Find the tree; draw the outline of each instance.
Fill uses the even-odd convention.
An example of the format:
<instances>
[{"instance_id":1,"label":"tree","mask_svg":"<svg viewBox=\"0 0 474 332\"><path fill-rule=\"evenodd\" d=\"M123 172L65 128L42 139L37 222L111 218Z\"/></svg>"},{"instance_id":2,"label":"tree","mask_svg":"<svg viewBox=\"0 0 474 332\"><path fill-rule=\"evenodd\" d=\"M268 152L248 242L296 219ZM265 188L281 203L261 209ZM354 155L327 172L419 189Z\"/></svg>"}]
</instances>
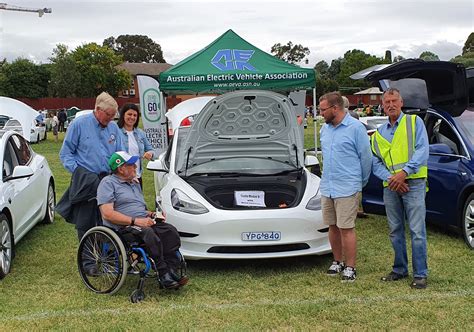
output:
<instances>
[{"instance_id":1,"label":"tree","mask_svg":"<svg viewBox=\"0 0 474 332\"><path fill-rule=\"evenodd\" d=\"M439 55L437 55L430 51L423 51L419 56L419 58L425 61L438 61L440 60L438 56Z\"/></svg>"},{"instance_id":2,"label":"tree","mask_svg":"<svg viewBox=\"0 0 474 332\"><path fill-rule=\"evenodd\" d=\"M71 54L77 68L80 74L80 85L78 88L78 97L94 97L103 91L107 91L112 95L116 96L119 91L129 87L131 78L128 72L122 69L118 69L115 67L123 62L122 56L115 54L113 50L106 46L100 46L95 43L89 43L76 48Z\"/></svg>"},{"instance_id":3,"label":"tree","mask_svg":"<svg viewBox=\"0 0 474 332\"><path fill-rule=\"evenodd\" d=\"M474 52L474 32L471 32L466 41L462 50L462 55L464 55L471 52Z\"/></svg>"},{"instance_id":4,"label":"tree","mask_svg":"<svg viewBox=\"0 0 474 332\"><path fill-rule=\"evenodd\" d=\"M375 65L384 63L384 59L366 53L360 50L354 49L354 50L346 52L340 64L340 70L336 77L336 79L340 87L340 88L345 87L367 87L368 83L363 80L353 80L349 77L353 74L364 69Z\"/></svg>"},{"instance_id":5,"label":"tree","mask_svg":"<svg viewBox=\"0 0 474 332\"><path fill-rule=\"evenodd\" d=\"M338 90L338 85L336 81L330 77L329 72L330 68L326 61L321 61L316 64L314 68L316 72L316 97L317 99L325 93Z\"/></svg>"},{"instance_id":6,"label":"tree","mask_svg":"<svg viewBox=\"0 0 474 332\"><path fill-rule=\"evenodd\" d=\"M465 54L456 56L456 57L450 60L452 62L460 63L464 65L466 68L470 67L474 67L474 51L470 51L472 52L466 52Z\"/></svg>"},{"instance_id":7,"label":"tree","mask_svg":"<svg viewBox=\"0 0 474 332\"><path fill-rule=\"evenodd\" d=\"M161 46L148 37L143 35L119 35L116 39L112 36L107 38L103 41L103 46L107 46L112 49L118 54L123 56L124 61L138 63L144 62L149 63L164 63L166 62L163 56Z\"/></svg>"},{"instance_id":8,"label":"tree","mask_svg":"<svg viewBox=\"0 0 474 332\"><path fill-rule=\"evenodd\" d=\"M271 53L275 56L289 63L294 64L299 62L305 58L305 57L311 53L307 47L304 47L300 44L294 45L290 40L286 45L282 45L279 43L273 45L271 49Z\"/></svg>"},{"instance_id":9,"label":"tree","mask_svg":"<svg viewBox=\"0 0 474 332\"><path fill-rule=\"evenodd\" d=\"M53 55L50 59L52 63L51 68L51 80L48 89L50 95L54 97L75 97L79 95L79 88L81 79L81 75L71 54L66 45L58 44L53 51Z\"/></svg>"},{"instance_id":10,"label":"tree","mask_svg":"<svg viewBox=\"0 0 474 332\"><path fill-rule=\"evenodd\" d=\"M18 58L10 64L4 62L1 67L0 82L2 82L2 94L14 98L24 97L27 98L38 98L47 96L47 87L49 79L49 73L44 66L39 66L27 59Z\"/></svg>"},{"instance_id":11,"label":"tree","mask_svg":"<svg viewBox=\"0 0 474 332\"><path fill-rule=\"evenodd\" d=\"M395 62L399 62L406 59L402 56L400 55L398 55L394 57L393 60L394 64Z\"/></svg>"}]
</instances>

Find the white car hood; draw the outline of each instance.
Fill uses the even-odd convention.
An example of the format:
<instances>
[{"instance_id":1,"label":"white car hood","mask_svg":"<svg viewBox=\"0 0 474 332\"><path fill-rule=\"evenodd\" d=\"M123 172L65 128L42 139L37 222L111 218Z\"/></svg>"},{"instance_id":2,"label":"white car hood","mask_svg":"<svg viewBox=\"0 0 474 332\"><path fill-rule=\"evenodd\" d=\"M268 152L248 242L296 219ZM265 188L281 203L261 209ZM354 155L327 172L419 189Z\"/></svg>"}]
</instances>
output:
<instances>
[{"instance_id":1,"label":"white car hood","mask_svg":"<svg viewBox=\"0 0 474 332\"><path fill-rule=\"evenodd\" d=\"M29 106L18 100L6 97L0 97L0 114L3 115L9 116L17 120L21 123L23 134L22 132L22 136L30 142L30 131L33 126L35 120L39 113Z\"/></svg>"},{"instance_id":2,"label":"white car hood","mask_svg":"<svg viewBox=\"0 0 474 332\"><path fill-rule=\"evenodd\" d=\"M180 123L186 118L193 115L199 114L205 105L211 100L215 98L215 96L200 96L202 97L197 97L183 101L178 104L167 112L165 116L169 119L170 126L173 130L179 127Z\"/></svg>"},{"instance_id":3,"label":"white car hood","mask_svg":"<svg viewBox=\"0 0 474 332\"><path fill-rule=\"evenodd\" d=\"M217 97L207 104L193 123L182 147L178 152L180 156L176 169L181 172L214 160L243 157L271 159L298 168L303 166L303 153L302 140L296 117L295 111L289 98L275 92L267 91L252 90L231 92Z\"/></svg>"}]
</instances>

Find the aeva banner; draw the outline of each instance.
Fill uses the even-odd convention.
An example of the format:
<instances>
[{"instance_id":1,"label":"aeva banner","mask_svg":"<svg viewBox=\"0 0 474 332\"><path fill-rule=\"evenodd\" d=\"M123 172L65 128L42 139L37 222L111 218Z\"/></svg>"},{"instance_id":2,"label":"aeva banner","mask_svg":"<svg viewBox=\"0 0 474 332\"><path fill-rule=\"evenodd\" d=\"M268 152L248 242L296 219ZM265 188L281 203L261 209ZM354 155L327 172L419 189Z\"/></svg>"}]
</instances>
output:
<instances>
[{"instance_id":1,"label":"aeva banner","mask_svg":"<svg viewBox=\"0 0 474 332\"><path fill-rule=\"evenodd\" d=\"M139 96L143 127L147 138L155 150L155 157L162 152L167 149L167 136L165 110L165 104L163 96L160 90L158 81L151 77L143 75L137 75L138 87L140 95Z\"/></svg>"}]
</instances>

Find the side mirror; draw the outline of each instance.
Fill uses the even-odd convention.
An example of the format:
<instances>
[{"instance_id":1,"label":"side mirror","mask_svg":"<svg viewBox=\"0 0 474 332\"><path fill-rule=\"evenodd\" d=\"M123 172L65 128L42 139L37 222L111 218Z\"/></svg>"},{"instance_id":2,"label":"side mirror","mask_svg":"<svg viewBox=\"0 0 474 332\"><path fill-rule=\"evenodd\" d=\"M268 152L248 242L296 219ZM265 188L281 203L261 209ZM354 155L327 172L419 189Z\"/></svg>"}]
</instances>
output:
<instances>
[{"instance_id":1,"label":"side mirror","mask_svg":"<svg viewBox=\"0 0 474 332\"><path fill-rule=\"evenodd\" d=\"M33 170L28 166L20 166L20 165L15 167L11 176L6 179L8 181L13 180L30 177L34 174Z\"/></svg>"},{"instance_id":2,"label":"side mirror","mask_svg":"<svg viewBox=\"0 0 474 332\"><path fill-rule=\"evenodd\" d=\"M306 155L305 160L305 166L307 167L311 167L317 165L319 165L319 161L316 156L312 155Z\"/></svg>"},{"instance_id":3,"label":"side mirror","mask_svg":"<svg viewBox=\"0 0 474 332\"><path fill-rule=\"evenodd\" d=\"M163 164L162 163L161 159L157 159L159 160L156 160L148 162L147 167L147 169L152 171L159 172L169 173L169 170L165 168Z\"/></svg>"}]
</instances>

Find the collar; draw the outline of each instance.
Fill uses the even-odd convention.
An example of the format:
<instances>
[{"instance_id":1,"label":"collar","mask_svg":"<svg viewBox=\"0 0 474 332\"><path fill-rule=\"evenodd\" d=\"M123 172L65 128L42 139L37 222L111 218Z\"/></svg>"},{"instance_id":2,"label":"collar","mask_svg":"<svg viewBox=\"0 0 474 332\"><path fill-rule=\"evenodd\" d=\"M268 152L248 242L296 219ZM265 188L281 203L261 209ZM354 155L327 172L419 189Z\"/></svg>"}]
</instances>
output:
<instances>
[{"instance_id":1,"label":"collar","mask_svg":"<svg viewBox=\"0 0 474 332\"><path fill-rule=\"evenodd\" d=\"M388 122L386 126L387 129L397 126L400 122L402 118L405 115L402 111L392 127L389 117Z\"/></svg>"},{"instance_id":2,"label":"collar","mask_svg":"<svg viewBox=\"0 0 474 332\"><path fill-rule=\"evenodd\" d=\"M133 179L132 181L128 181L118 176L118 175L114 173L111 175L121 183L127 183L131 185L132 183L133 185Z\"/></svg>"},{"instance_id":3,"label":"collar","mask_svg":"<svg viewBox=\"0 0 474 332\"><path fill-rule=\"evenodd\" d=\"M347 111L346 114L342 120L338 125L335 126L331 123L327 125L329 125L333 128L335 129L336 128L340 126L341 125L347 126L349 121L349 117L351 117L349 113Z\"/></svg>"}]
</instances>

